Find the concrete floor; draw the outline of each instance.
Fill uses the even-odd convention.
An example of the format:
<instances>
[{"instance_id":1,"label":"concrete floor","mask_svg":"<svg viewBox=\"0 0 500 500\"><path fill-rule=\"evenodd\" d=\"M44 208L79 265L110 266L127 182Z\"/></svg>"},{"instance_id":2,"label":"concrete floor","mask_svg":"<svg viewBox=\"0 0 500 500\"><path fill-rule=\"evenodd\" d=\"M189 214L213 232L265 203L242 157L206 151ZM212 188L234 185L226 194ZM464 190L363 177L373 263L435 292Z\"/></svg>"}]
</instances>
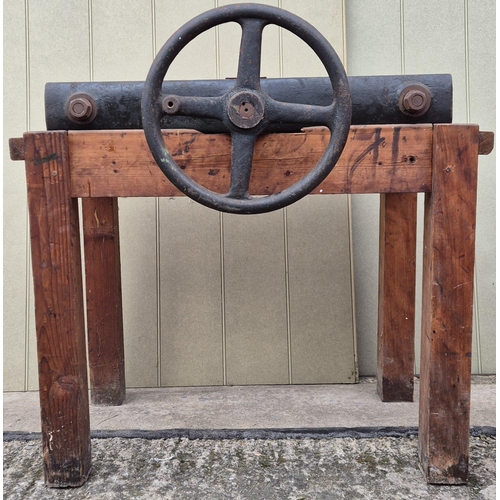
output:
<instances>
[{"instance_id":1,"label":"concrete floor","mask_svg":"<svg viewBox=\"0 0 500 500\"><path fill-rule=\"evenodd\" d=\"M282 386L246 386L144 389L128 389L124 405L116 407L91 406L91 430L97 430L229 429L236 429L370 427L418 427L418 379L415 385L415 401L411 403L382 403L376 393L375 379L365 377L359 384L338 385ZM40 424L38 392L24 393L4 393L4 405L3 426L4 432L40 432ZM496 426L495 399L495 377L474 377L471 398L471 426Z\"/></svg>"},{"instance_id":2,"label":"concrete floor","mask_svg":"<svg viewBox=\"0 0 500 500\"><path fill-rule=\"evenodd\" d=\"M81 488L53 489L44 487L41 446L40 441L10 441L4 443L4 466L3 491L5 500L98 500L102 499L123 500L141 499L150 500L329 500L344 499L375 500L495 500L495 438L484 436L470 437L470 467L469 484L461 486L446 486L428 485L419 469L416 437L401 438L337 439L249 439L197 440L173 438L169 439L129 439L117 438L92 440L92 457L93 469L89 479Z\"/></svg>"},{"instance_id":3,"label":"concrete floor","mask_svg":"<svg viewBox=\"0 0 500 500\"><path fill-rule=\"evenodd\" d=\"M216 387L152 389L128 389L125 403L119 407L91 407L92 449L92 470L88 480L81 488L53 489L44 486L38 398L38 393L4 393L3 496L10 500L35 499L39 500L134 499L273 500L358 499L363 500L426 499L449 500L496 499L495 377L475 377L472 385L469 483L461 486L429 486L419 468L416 433L418 422L418 403L381 403L376 394L376 385L374 379L364 379L358 385Z\"/></svg>"}]
</instances>

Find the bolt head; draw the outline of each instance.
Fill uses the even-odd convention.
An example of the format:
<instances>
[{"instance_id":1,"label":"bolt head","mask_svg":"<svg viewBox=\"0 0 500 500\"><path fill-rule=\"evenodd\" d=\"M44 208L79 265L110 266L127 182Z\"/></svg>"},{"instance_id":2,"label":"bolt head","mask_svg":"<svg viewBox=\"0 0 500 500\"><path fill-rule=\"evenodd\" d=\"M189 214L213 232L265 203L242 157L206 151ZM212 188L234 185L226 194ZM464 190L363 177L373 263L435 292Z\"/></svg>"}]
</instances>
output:
<instances>
[{"instance_id":1,"label":"bolt head","mask_svg":"<svg viewBox=\"0 0 500 500\"><path fill-rule=\"evenodd\" d=\"M423 110L427 105L428 99L425 93L419 90L413 89L406 93L403 99L403 103L406 110L411 113L415 113Z\"/></svg>"},{"instance_id":2,"label":"bolt head","mask_svg":"<svg viewBox=\"0 0 500 500\"><path fill-rule=\"evenodd\" d=\"M71 100L69 104L69 112L72 118L79 120L86 120L90 118L93 112L93 107L91 102L87 98L83 97L78 97Z\"/></svg>"}]
</instances>

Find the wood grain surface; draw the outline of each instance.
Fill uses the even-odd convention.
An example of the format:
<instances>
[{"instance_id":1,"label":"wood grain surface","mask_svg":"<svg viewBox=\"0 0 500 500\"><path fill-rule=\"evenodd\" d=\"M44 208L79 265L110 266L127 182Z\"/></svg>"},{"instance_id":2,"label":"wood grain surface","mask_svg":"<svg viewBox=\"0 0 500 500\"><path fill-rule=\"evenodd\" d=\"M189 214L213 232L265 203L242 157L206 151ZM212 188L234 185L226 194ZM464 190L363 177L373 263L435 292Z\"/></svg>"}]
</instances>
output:
<instances>
[{"instance_id":1,"label":"wood grain surface","mask_svg":"<svg viewBox=\"0 0 500 500\"><path fill-rule=\"evenodd\" d=\"M417 207L417 196L414 192L400 194L382 194L380 202L379 288L378 314L377 379L377 391L382 400L388 402L413 401L415 347L414 349L415 326L416 242Z\"/></svg>"},{"instance_id":2,"label":"wood grain surface","mask_svg":"<svg viewBox=\"0 0 500 500\"><path fill-rule=\"evenodd\" d=\"M120 405L125 397L125 375L120 256L118 209L118 200L114 198L82 198L82 212L85 264L88 344L88 348L92 403L104 405Z\"/></svg>"},{"instance_id":3,"label":"wood grain surface","mask_svg":"<svg viewBox=\"0 0 500 500\"><path fill-rule=\"evenodd\" d=\"M432 125L402 126L352 126L343 154L331 173L313 193L425 192L430 190L431 177ZM71 174L71 192L74 197L170 196L182 195L162 173L152 157L142 131L78 131L69 133ZM256 144L250 187L251 195L267 195L279 192L295 183L310 171L320 158L329 140L328 129L314 128L304 133L286 134L270 134L259 137ZM218 193L226 193L229 188L231 148L230 137L222 134L203 134L193 131L164 132L165 142L173 158L188 176L200 184Z\"/></svg>"},{"instance_id":4,"label":"wood grain surface","mask_svg":"<svg viewBox=\"0 0 500 500\"><path fill-rule=\"evenodd\" d=\"M46 485L56 487L76 486L84 483L90 471L91 465L89 411L81 265L77 200L70 197L67 132L25 133L25 148L33 274L38 358L44 468Z\"/></svg>"},{"instance_id":5,"label":"wood grain surface","mask_svg":"<svg viewBox=\"0 0 500 500\"><path fill-rule=\"evenodd\" d=\"M468 474L473 295L478 149L478 127L473 125L436 125L434 129L433 168L432 192L426 195L424 223L424 242L420 404L419 409L419 454L422 467L430 483L458 484L467 482Z\"/></svg>"}]
</instances>

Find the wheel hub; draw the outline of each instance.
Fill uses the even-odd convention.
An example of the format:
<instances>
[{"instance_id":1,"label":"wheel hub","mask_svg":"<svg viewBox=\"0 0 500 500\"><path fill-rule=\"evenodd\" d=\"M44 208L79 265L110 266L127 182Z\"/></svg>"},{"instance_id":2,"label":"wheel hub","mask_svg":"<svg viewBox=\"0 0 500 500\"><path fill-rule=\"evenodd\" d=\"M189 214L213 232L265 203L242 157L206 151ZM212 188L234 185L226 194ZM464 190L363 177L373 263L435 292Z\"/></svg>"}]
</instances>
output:
<instances>
[{"instance_id":1,"label":"wheel hub","mask_svg":"<svg viewBox=\"0 0 500 500\"><path fill-rule=\"evenodd\" d=\"M228 106L228 114L229 118L233 124L240 128L247 129L252 128L261 122L264 116L264 103L260 96L257 93L248 91L239 91L229 99Z\"/></svg>"}]
</instances>

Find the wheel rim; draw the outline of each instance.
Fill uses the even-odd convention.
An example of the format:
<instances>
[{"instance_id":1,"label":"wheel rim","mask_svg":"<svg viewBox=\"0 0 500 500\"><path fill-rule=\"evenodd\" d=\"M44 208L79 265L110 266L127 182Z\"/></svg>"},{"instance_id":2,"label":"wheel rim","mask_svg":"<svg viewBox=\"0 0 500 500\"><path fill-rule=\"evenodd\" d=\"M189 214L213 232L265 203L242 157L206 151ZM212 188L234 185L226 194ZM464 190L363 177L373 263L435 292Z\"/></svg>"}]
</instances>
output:
<instances>
[{"instance_id":1,"label":"wheel rim","mask_svg":"<svg viewBox=\"0 0 500 500\"><path fill-rule=\"evenodd\" d=\"M297 16L280 9L263 5L239 4L214 9L192 19L170 37L155 58L145 83L141 106L143 126L148 144L159 167L171 182L185 194L203 205L224 212L246 214L263 213L279 209L301 199L319 185L330 172L339 158L345 144L349 130L351 113L351 103L346 74L338 57L328 41L312 26ZM260 58L262 31L267 24L275 24L290 31L307 43L318 56L327 70L333 88L333 100L331 106L312 106L274 101L260 89ZM257 198L249 197L248 191L255 140L269 122L296 120L307 125L319 124L327 126L331 132L330 140L323 155L314 168L299 181L279 193ZM242 35L238 73L234 87L223 96L216 98L197 98L182 96L161 96L162 83L170 65L182 48L204 31L226 22L238 22L242 27ZM232 138L231 188L226 194L216 193L196 183L182 171L173 159L165 145L160 128L160 120L164 114L174 113L220 119L226 126Z\"/></svg>"}]
</instances>

